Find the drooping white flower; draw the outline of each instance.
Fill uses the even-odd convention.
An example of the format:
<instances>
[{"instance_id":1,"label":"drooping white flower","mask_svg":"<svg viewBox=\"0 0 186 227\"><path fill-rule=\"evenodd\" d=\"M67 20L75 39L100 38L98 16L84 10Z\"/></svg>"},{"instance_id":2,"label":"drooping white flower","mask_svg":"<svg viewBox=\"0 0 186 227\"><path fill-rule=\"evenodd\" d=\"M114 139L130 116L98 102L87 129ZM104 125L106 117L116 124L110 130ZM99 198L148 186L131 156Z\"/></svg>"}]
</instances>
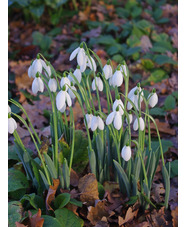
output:
<instances>
[{"instance_id":1,"label":"drooping white flower","mask_svg":"<svg viewBox=\"0 0 186 227\"><path fill-rule=\"evenodd\" d=\"M55 78L50 78L48 84L49 88L51 92L56 92L57 90L57 82Z\"/></svg>"},{"instance_id":2,"label":"drooping white flower","mask_svg":"<svg viewBox=\"0 0 186 227\"><path fill-rule=\"evenodd\" d=\"M88 127L89 129L91 127L91 123L93 116L91 113L88 113L85 115ZM84 120L85 126L86 124Z\"/></svg>"},{"instance_id":3,"label":"drooping white flower","mask_svg":"<svg viewBox=\"0 0 186 227\"><path fill-rule=\"evenodd\" d=\"M140 131L143 131L145 127L145 125L144 121L142 117L139 117L139 126L138 123L138 118L136 118L136 120L134 122L133 126L133 130L136 131L137 131L139 127Z\"/></svg>"},{"instance_id":4,"label":"drooping white flower","mask_svg":"<svg viewBox=\"0 0 186 227\"><path fill-rule=\"evenodd\" d=\"M122 85L123 81L123 75L120 70L120 68L118 68L113 75L111 83L115 88L115 86L120 87Z\"/></svg>"},{"instance_id":5,"label":"drooping white flower","mask_svg":"<svg viewBox=\"0 0 186 227\"><path fill-rule=\"evenodd\" d=\"M118 109L118 111L114 111L109 114L106 120L106 125L109 125L113 122L114 127L118 130L120 130L122 126L122 117L119 111Z\"/></svg>"},{"instance_id":6,"label":"drooping white flower","mask_svg":"<svg viewBox=\"0 0 186 227\"><path fill-rule=\"evenodd\" d=\"M107 80L112 77L112 68L110 64L109 63L111 62L108 62L103 68L103 74L104 72L103 77L104 75Z\"/></svg>"},{"instance_id":7,"label":"drooping white flower","mask_svg":"<svg viewBox=\"0 0 186 227\"><path fill-rule=\"evenodd\" d=\"M11 108L9 106L8 104L8 131L11 135L17 127L17 123L16 122L11 116L10 111L11 113Z\"/></svg>"},{"instance_id":8,"label":"drooping white flower","mask_svg":"<svg viewBox=\"0 0 186 227\"><path fill-rule=\"evenodd\" d=\"M72 101L70 96L67 92L65 86L63 88L63 90L62 90L57 94L56 99L56 106L59 111L63 108L64 108L64 105L66 105L66 102L69 107L72 105Z\"/></svg>"},{"instance_id":9,"label":"drooping white flower","mask_svg":"<svg viewBox=\"0 0 186 227\"><path fill-rule=\"evenodd\" d=\"M105 129L104 128L104 123L102 119L98 116L93 116L91 122L91 130L94 131L98 128L101 130Z\"/></svg>"},{"instance_id":10,"label":"drooping white flower","mask_svg":"<svg viewBox=\"0 0 186 227\"><path fill-rule=\"evenodd\" d=\"M122 158L126 161L129 161L131 157L131 150L130 146L124 146L122 149L121 154Z\"/></svg>"},{"instance_id":11,"label":"drooping white flower","mask_svg":"<svg viewBox=\"0 0 186 227\"><path fill-rule=\"evenodd\" d=\"M44 84L41 78L37 76L36 76L33 81L32 84L32 91L35 95L36 94L40 91L41 92L45 91L44 90Z\"/></svg>"},{"instance_id":12,"label":"drooping white flower","mask_svg":"<svg viewBox=\"0 0 186 227\"><path fill-rule=\"evenodd\" d=\"M70 88L68 88L68 94L70 95L71 99L75 99L76 97L76 96L73 91L73 90L76 91L77 91L76 87L72 84L74 83L72 81L71 84Z\"/></svg>"},{"instance_id":13,"label":"drooping white flower","mask_svg":"<svg viewBox=\"0 0 186 227\"><path fill-rule=\"evenodd\" d=\"M85 55L85 50L84 50L82 45L79 46L81 47L76 48L71 54L69 60L72 61L77 55L77 62L80 67L87 63L86 60L87 62L86 53Z\"/></svg>"},{"instance_id":14,"label":"drooping white flower","mask_svg":"<svg viewBox=\"0 0 186 227\"><path fill-rule=\"evenodd\" d=\"M126 117L126 123L129 124L131 124L133 119L132 113L129 113L128 115L129 119L129 123L128 123L128 119Z\"/></svg>"},{"instance_id":15,"label":"drooping white flower","mask_svg":"<svg viewBox=\"0 0 186 227\"><path fill-rule=\"evenodd\" d=\"M132 88L128 94L128 99L130 99L136 107L138 111L139 107L138 102L140 96L140 103L139 101L140 107L141 109L141 102L143 101L143 97L144 95L142 90L140 86L140 85L139 83L136 87ZM127 109L129 110L132 109L133 105L128 101L127 105Z\"/></svg>"},{"instance_id":16,"label":"drooping white flower","mask_svg":"<svg viewBox=\"0 0 186 227\"><path fill-rule=\"evenodd\" d=\"M153 108L158 102L158 97L156 92L154 91L151 93L150 93L147 99L149 100L149 105Z\"/></svg>"},{"instance_id":17,"label":"drooping white flower","mask_svg":"<svg viewBox=\"0 0 186 227\"><path fill-rule=\"evenodd\" d=\"M93 81L92 84L92 90L95 91L96 89L96 84L97 86L99 91L103 91L103 83L100 77L98 76L96 76Z\"/></svg>"},{"instance_id":18,"label":"drooping white flower","mask_svg":"<svg viewBox=\"0 0 186 227\"><path fill-rule=\"evenodd\" d=\"M65 74L61 79L60 84L61 88L63 88L65 84L66 91L67 91L71 83L69 79L70 78L65 77L67 76Z\"/></svg>"},{"instance_id":19,"label":"drooping white flower","mask_svg":"<svg viewBox=\"0 0 186 227\"><path fill-rule=\"evenodd\" d=\"M64 113L66 109L66 102L63 107L60 109L58 110L62 113Z\"/></svg>"},{"instance_id":20,"label":"drooping white flower","mask_svg":"<svg viewBox=\"0 0 186 227\"><path fill-rule=\"evenodd\" d=\"M41 61L42 65L46 72L44 72L47 77L51 77L51 75L52 75L50 66L48 65L41 59Z\"/></svg>"},{"instance_id":21,"label":"drooping white flower","mask_svg":"<svg viewBox=\"0 0 186 227\"><path fill-rule=\"evenodd\" d=\"M94 59L90 56L90 60L88 56L87 58L87 65L91 70L96 71L97 67Z\"/></svg>"},{"instance_id":22,"label":"drooping white flower","mask_svg":"<svg viewBox=\"0 0 186 227\"><path fill-rule=\"evenodd\" d=\"M38 57L32 62L33 63L29 66L28 71L28 75L31 79L32 76L34 79L37 73L39 74L42 73L43 68L45 69L48 75L46 76L51 76L51 70L50 66L47 66L44 60L43 60Z\"/></svg>"},{"instance_id":23,"label":"drooping white flower","mask_svg":"<svg viewBox=\"0 0 186 227\"><path fill-rule=\"evenodd\" d=\"M80 66L77 66L76 70L73 72L74 77L75 76L79 83L81 83L82 76L80 68ZM74 79L69 73L68 78L71 82L76 83L75 79Z\"/></svg>"},{"instance_id":24,"label":"drooping white flower","mask_svg":"<svg viewBox=\"0 0 186 227\"><path fill-rule=\"evenodd\" d=\"M116 110L117 107L119 107L119 111L122 116L124 112L124 110L123 112L124 106L124 105L121 99L120 98L119 96L114 102L113 105L113 110Z\"/></svg>"}]
</instances>

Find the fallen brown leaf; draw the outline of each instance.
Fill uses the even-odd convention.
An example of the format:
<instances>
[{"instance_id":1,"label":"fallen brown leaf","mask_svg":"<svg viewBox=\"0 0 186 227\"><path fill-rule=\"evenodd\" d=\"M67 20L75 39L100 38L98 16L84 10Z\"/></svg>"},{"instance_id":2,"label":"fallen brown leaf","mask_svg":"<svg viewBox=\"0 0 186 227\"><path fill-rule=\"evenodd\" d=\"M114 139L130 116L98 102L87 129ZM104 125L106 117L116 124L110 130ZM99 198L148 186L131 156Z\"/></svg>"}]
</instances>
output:
<instances>
[{"instance_id":1,"label":"fallen brown leaf","mask_svg":"<svg viewBox=\"0 0 186 227\"><path fill-rule=\"evenodd\" d=\"M152 198L158 203L162 202L164 199L164 195L162 195L166 192L165 191L164 187L162 183L156 184L157 183L153 183L152 186Z\"/></svg>"},{"instance_id":2,"label":"fallen brown leaf","mask_svg":"<svg viewBox=\"0 0 186 227\"><path fill-rule=\"evenodd\" d=\"M155 121L157 125L159 132L171 135L176 135L176 131L175 130L170 128L169 124L166 122L160 122L159 119L155 119ZM156 128L154 124L152 123L150 123L150 125L151 129L156 131Z\"/></svg>"},{"instance_id":3,"label":"fallen brown leaf","mask_svg":"<svg viewBox=\"0 0 186 227\"><path fill-rule=\"evenodd\" d=\"M70 177L70 183L73 187L77 187L79 182L79 177L77 173L71 168Z\"/></svg>"},{"instance_id":4,"label":"fallen brown leaf","mask_svg":"<svg viewBox=\"0 0 186 227\"><path fill-rule=\"evenodd\" d=\"M41 209L39 208L38 212L34 215L32 217L32 215L31 211L28 211L29 218L30 224L31 227L43 227L44 219L45 218L41 218Z\"/></svg>"},{"instance_id":5,"label":"fallen brown leaf","mask_svg":"<svg viewBox=\"0 0 186 227\"><path fill-rule=\"evenodd\" d=\"M51 185L50 184L46 199L46 206L47 210L51 210L53 211L52 207L50 206L51 202L55 199L55 194L60 182L59 183L59 179L53 179L53 186Z\"/></svg>"},{"instance_id":6,"label":"fallen brown leaf","mask_svg":"<svg viewBox=\"0 0 186 227\"><path fill-rule=\"evenodd\" d=\"M104 216L107 217L109 216L109 214L105 209L106 200L102 201L99 201L94 208L93 206L89 207L89 211L87 217L88 220L94 225L104 217Z\"/></svg>"},{"instance_id":7,"label":"fallen brown leaf","mask_svg":"<svg viewBox=\"0 0 186 227\"><path fill-rule=\"evenodd\" d=\"M16 226L17 227L28 227L28 225L25 225L18 222L15 222Z\"/></svg>"},{"instance_id":8,"label":"fallen brown leaf","mask_svg":"<svg viewBox=\"0 0 186 227\"><path fill-rule=\"evenodd\" d=\"M129 208L126 213L125 216L124 221L123 219L123 224L131 221L137 216L139 209L138 209L134 211L133 211L132 207L129 207Z\"/></svg>"},{"instance_id":9,"label":"fallen brown leaf","mask_svg":"<svg viewBox=\"0 0 186 227\"><path fill-rule=\"evenodd\" d=\"M173 227L177 227L178 225L178 207L176 207L176 209L171 211L172 219Z\"/></svg>"},{"instance_id":10,"label":"fallen brown leaf","mask_svg":"<svg viewBox=\"0 0 186 227\"><path fill-rule=\"evenodd\" d=\"M80 178L78 186L78 188L81 194L80 196L80 200L83 202L86 202L87 205L94 205L96 199L99 199L98 187L98 183L94 174L90 173L84 176L85 177Z\"/></svg>"},{"instance_id":11,"label":"fallen brown leaf","mask_svg":"<svg viewBox=\"0 0 186 227\"><path fill-rule=\"evenodd\" d=\"M141 37L140 43L141 41L140 45L142 49L145 53L149 51L150 48L152 48L152 44L148 36L144 35Z\"/></svg>"}]
</instances>

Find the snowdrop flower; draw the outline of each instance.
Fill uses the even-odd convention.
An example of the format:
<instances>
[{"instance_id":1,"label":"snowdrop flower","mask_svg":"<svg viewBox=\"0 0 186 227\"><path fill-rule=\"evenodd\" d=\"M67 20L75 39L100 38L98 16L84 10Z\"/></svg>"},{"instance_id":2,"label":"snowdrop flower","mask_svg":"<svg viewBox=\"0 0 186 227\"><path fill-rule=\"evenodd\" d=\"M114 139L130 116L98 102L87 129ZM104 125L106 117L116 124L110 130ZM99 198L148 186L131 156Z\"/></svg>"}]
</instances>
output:
<instances>
[{"instance_id":1,"label":"snowdrop flower","mask_svg":"<svg viewBox=\"0 0 186 227\"><path fill-rule=\"evenodd\" d=\"M131 157L131 149L129 145L127 145L123 147L121 153L122 158L126 161L129 161Z\"/></svg>"},{"instance_id":2,"label":"snowdrop flower","mask_svg":"<svg viewBox=\"0 0 186 227\"><path fill-rule=\"evenodd\" d=\"M118 106L115 112L115 110L109 114L106 120L106 125L109 125L113 122L114 127L118 130L120 130L122 126L122 119L121 115L119 111L119 107Z\"/></svg>"},{"instance_id":3,"label":"snowdrop flower","mask_svg":"<svg viewBox=\"0 0 186 227\"><path fill-rule=\"evenodd\" d=\"M65 73L64 73L62 78L61 79L60 84L61 88L63 88L65 84L66 91L67 91L71 83L69 79L70 78L67 78Z\"/></svg>"},{"instance_id":4,"label":"snowdrop flower","mask_svg":"<svg viewBox=\"0 0 186 227\"><path fill-rule=\"evenodd\" d=\"M113 75L111 82L111 83L115 88L115 86L120 87L122 85L123 81L123 75L120 70L120 67L118 67L118 68Z\"/></svg>"},{"instance_id":5,"label":"snowdrop flower","mask_svg":"<svg viewBox=\"0 0 186 227\"><path fill-rule=\"evenodd\" d=\"M86 53L85 55L85 50L83 48L83 44L81 44L80 47L76 48L71 54L69 60L72 61L77 55L77 62L80 67L85 65L87 62Z\"/></svg>"},{"instance_id":6,"label":"snowdrop flower","mask_svg":"<svg viewBox=\"0 0 186 227\"><path fill-rule=\"evenodd\" d=\"M124 110L123 112L124 106L124 105L121 99L120 98L119 94L118 96L114 102L113 105L113 110L116 110L117 107L119 107L119 111L122 116L124 112Z\"/></svg>"},{"instance_id":7,"label":"snowdrop flower","mask_svg":"<svg viewBox=\"0 0 186 227\"><path fill-rule=\"evenodd\" d=\"M156 90L154 89L153 88L152 93L150 93L147 99L148 99L149 103L149 105L153 108L158 102L158 97L156 93Z\"/></svg>"},{"instance_id":8,"label":"snowdrop flower","mask_svg":"<svg viewBox=\"0 0 186 227\"><path fill-rule=\"evenodd\" d=\"M69 89L68 90L68 94L70 95L71 99L75 99L76 97L74 93L73 94L73 90L76 91L77 91L76 87L74 85L72 81L71 84L71 85Z\"/></svg>"},{"instance_id":9,"label":"snowdrop flower","mask_svg":"<svg viewBox=\"0 0 186 227\"><path fill-rule=\"evenodd\" d=\"M42 92L44 91L44 84L42 80L38 75L39 74L37 74L32 83L32 92L35 94L37 94L39 91Z\"/></svg>"},{"instance_id":10,"label":"snowdrop flower","mask_svg":"<svg viewBox=\"0 0 186 227\"><path fill-rule=\"evenodd\" d=\"M52 75L50 66L46 64L42 59L41 61L42 65L46 72L44 72L47 77L49 76L50 78L51 76Z\"/></svg>"},{"instance_id":11,"label":"snowdrop flower","mask_svg":"<svg viewBox=\"0 0 186 227\"><path fill-rule=\"evenodd\" d=\"M88 128L91 128L91 123L93 116L91 113L92 112L88 112L85 116ZM85 120L84 123L86 126Z\"/></svg>"},{"instance_id":12,"label":"snowdrop flower","mask_svg":"<svg viewBox=\"0 0 186 227\"><path fill-rule=\"evenodd\" d=\"M96 89L96 84L99 91L103 91L103 83L101 79L98 74L97 74L92 83L92 90L95 91Z\"/></svg>"},{"instance_id":13,"label":"snowdrop flower","mask_svg":"<svg viewBox=\"0 0 186 227\"><path fill-rule=\"evenodd\" d=\"M131 124L133 119L132 113L130 111L128 115L129 119L129 123L128 123L128 119L126 117L126 123L129 124Z\"/></svg>"},{"instance_id":14,"label":"snowdrop flower","mask_svg":"<svg viewBox=\"0 0 186 227\"><path fill-rule=\"evenodd\" d=\"M92 71L96 71L97 67L94 59L90 56L90 60L89 58L87 55L87 62L88 60L87 65Z\"/></svg>"},{"instance_id":15,"label":"snowdrop flower","mask_svg":"<svg viewBox=\"0 0 186 227\"><path fill-rule=\"evenodd\" d=\"M82 76L79 64L76 69L73 73L74 77L75 76L79 83L81 83ZM76 82L73 77L72 77L69 73L68 78L71 82L77 83Z\"/></svg>"},{"instance_id":16,"label":"snowdrop flower","mask_svg":"<svg viewBox=\"0 0 186 227\"><path fill-rule=\"evenodd\" d=\"M57 82L55 78L51 77L49 80L48 85L51 92L56 92L57 90Z\"/></svg>"},{"instance_id":17,"label":"snowdrop flower","mask_svg":"<svg viewBox=\"0 0 186 227\"><path fill-rule=\"evenodd\" d=\"M145 127L145 125L144 121L142 117L139 117L139 126L138 123L138 118L136 118L136 120L134 122L133 126L133 130L136 131L137 131L139 127L140 131L143 131Z\"/></svg>"},{"instance_id":18,"label":"snowdrop flower","mask_svg":"<svg viewBox=\"0 0 186 227\"><path fill-rule=\"evenodd\" d=\"M139 94L140 96L140 106L142 101L143 101L143 92L141 92L142 88L141 90L140 83L138 83L137 86L132 89L131 90L128 94L128 99L129 99L133 102L137 109L137 110L139 109L138 106ZM128 101L127 108L128 110L132 109L133 105ZM141 109L141 106L140 107Z\"/></svg>"},{"instance_id":19,"label":"snowdrop flower","mask_svg":"<svg viewBox=\"0 0 186 227\"><path fill-rule=\"evenodd\" d=\"M8 131L10 134L14 134L13 133L17 127L17 123L16 122L11 116L10 111L11 113L11 109L8 105Z\"/></svg>"},{"instance_id":20,"label":"snowdrop flower","mask_svg":"<svg viewBox=\"0 0 186 227\"><path fill-rule=\"evenodd\" d=\"M112 68L110 64L110 60L108 60L107 63L103 68L103 74L104 72L103 77L104 75L107 80L112 77Z\"/></svg>"},{"instance_id":21,"label":"snowdrop flower","mask_svg":"<svg viewBox=\"0 0 186 227\"><path fill-rule=\"evenodd\" d=\"M61 91L57 94L56 99L56 105L58 110L60 111L64 109L65 108L66 110L66 102L69 107L72 105L72 101L70 96L67 92L66 86L64 85Z\"/></svg>"},{"instance_id":22,"label":"snowdrop flower","mask_svg":"<svg viewBox=\"0 0 186 227\"><path fill-rule=\"evenodd\" d=\"M104 128L104 123L102 119L98 116L96 115L97 116L93 116L91 120L91 130L94 131L98 128L101 130L105 129Z\"/></svg>"},{"instance_id":23,"label":"snowdrop flower","mask_svg":"<svg viewBox=\"0 0 186 227\"><path fill-rule=\"evenodd\" d=\"M41 59L40 58L39 54L37 57L32 63L28 69L28 75L31 79L31 77L35 78L36 74L39 73L39 74L42 73L43 68L47 71L49 75L51 75L51 71L49 66L47 66L45 62Z\"/></svg>"}]
</instances>

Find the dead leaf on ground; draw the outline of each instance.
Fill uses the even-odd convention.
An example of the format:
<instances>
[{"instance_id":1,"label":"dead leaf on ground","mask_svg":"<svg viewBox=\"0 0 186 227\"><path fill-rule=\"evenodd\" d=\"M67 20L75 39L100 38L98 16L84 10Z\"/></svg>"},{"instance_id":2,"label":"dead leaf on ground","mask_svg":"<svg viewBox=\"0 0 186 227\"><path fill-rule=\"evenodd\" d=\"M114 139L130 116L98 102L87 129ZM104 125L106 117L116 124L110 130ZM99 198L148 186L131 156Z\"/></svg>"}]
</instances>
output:
<instances>
[{"instance_id":1,"label":"dead leaf on ground","mask_svg":"<svg viewBox=\"0 0 186 227\"><path fill-rule=\"evenodd\" d=\"M126 223L131 221L137 216L139 209L133 211L133 208L131 207L130 206L125 215L125 218L123 218L119 216L119 217L118 221L120 226Z\"/></svg>"},{"instance_id":2,"label":"dead leaf on ground","mask_svg":"<svg viewBox=\"0 0 186 227\"><path fill-rule=\"evenodd\" d=\"M73 187L77 187L79 182L79 177L77 173L71 168L70 177L70 183Z\"/></svg>"},{"instance_id":3,"label":"dead leaf on ground","mask_svg":"<svg viewBox=\"0 0 186 227\"><path fill-rule=\"evenodd\" d=\"M173 227L177 227L178 225L178 207L176 207L175 210L172 210L171 213L173 225Z\"/></svg>"},{"instance_id":4,"label":"dead leaf on ground","mask_svg":"<svg viewBox=\"0 0 186 227\"><path fill-rule=\"evenodd\" d=\"M29 89L31 87L33 79L29 78L28 73L26 72L22 73L24 74L18 75L15 77L15 83L17 87L18 90L23 89Z\"/></svg>"},{"instance_id":5,"label":"dead leaf on ground","mask_svg":"<svg viewBox=\"0 0 186 227\"><path fill-rule=\"evenodd\" d=\"M164 201L164 195L165 191L164 187L162 183L159 183L157 184L153 182L152 187L152 198L158 203L162 203L160 202Z\"/></svg>"},{"instance_id":6,"label":"dead leaf on ground","mask_svg":"<svg viewBox=\"0 0 186 227\"><path fill-rule=\"evenodd\" d=\"M165 209L163 206L161 209L157 211L157 210L154 209L151 214L146 217L150 217L149 220L151 222L152 226L158 226L156 227L161 226L166 226L166 222L167 224L165 217Z\"/></svg>"},{"instance_id":7,"label":"dead leaf on ground","mask_svg":"<svg viewBox=\"0 0 186 227\"><path fill-rule=\"evenodd\" d=\"M17 227L28 227L28 225L25 225L18 222L15 222L16 226Z\"/></svg>"},{"instance_id":8,"label":"dead leaf on ground","mask_svg":"<svg viewBox=\"0 0 186 227\"><path fill-rule=\"evenodd\" d=\"M78 188L81 194L80 196L80 200L83 202L86 202L87 205L94 205L95 201L95 200L99 199L98 187L98 183L96 178L94 174L90 173L84 176L85 177L80 178L78 186Z\"/></svg>"},{"instance_id":9,"label":"dead leaf on ground","mask_svg":"<svg viewBox=\"0 0 186 227\"><path fill-rule=\"evenodd\" d=\"M148 36L144 35L141 37L140 43L141 41L140 45L142 49L145 53L149 51L150 48L152 48L152 44Z\"/></svg>"},{"instance_id":10,"label":"dead leaf on ground","mask_svg":"<svg viewBox=\"0 0 186 227\"><path fill-rule=\"evenodd\" d=\"M104 217L104 216L107 217L109 216L109 214L106 210L105 208L106 200L102 201L99 201L94 208L93 206L89 207L89 211L87 217L88 220L94 225Z\"/></svg>"},{"instance_id":11,"label":"dead leaf on ground","mask_svg":"<svg viewBox=\"0 0 186 227\"><path fill-rule=\"evenodd\" d=\"M51 202L55 199L55 194L57 189L59 185L59 179L53 179L53 186L51 185L50 184L46 199L46 206L47 210L51 210L53 211L52 207L50 206Z\"/></svg>"},{"instance_id":12,"label":"dead leaf on ground","mask_svg":"<svg viewBox=\"0 0 186 227\"><path fill-rule=\"evenodd\" d=\"M175 130L170 128L169 123L165 122L160 122L159 119L155 119L155 121L157 125L159 132L171 135L176 135L176 131ZM156 133L156 128L154 124L155 123L150 123L151 130L155 130Z\"/></svg>"},{"instance_id":13,"label":"dead leaf on ground","mask_svg":"<svg viewBox=\"0 0 186 227\"><path fill-rule=\"evenodd\" d=\"M31 227L43 227L44 219L45 218L41 218L41 209L39 208L38 212L34 215L32 217L32 215L31 211L28 211L29 218L30 224Z\"/></svg>"},{"instance_id":14,"label":"dead leaf on ground","mask_svg":"<svg viewBox=\"0 0 186 227\"><path fill-rule=\"evenodd\" d=\"M28 71L28 67L30 66L31 62L30 60L25 60L27 61L18 60L20 61L11 61L10 60L9 65L11 72L15 73L16 76L20 76Z\"/></svg>"}]
</instances>

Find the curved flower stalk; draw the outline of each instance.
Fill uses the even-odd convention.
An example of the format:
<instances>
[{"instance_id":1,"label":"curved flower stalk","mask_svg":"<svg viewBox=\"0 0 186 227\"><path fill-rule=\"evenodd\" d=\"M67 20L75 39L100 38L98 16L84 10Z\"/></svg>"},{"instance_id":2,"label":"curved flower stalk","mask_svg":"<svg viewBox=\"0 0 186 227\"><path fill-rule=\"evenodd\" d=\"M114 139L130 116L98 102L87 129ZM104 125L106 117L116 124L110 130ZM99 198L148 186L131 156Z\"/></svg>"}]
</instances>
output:
<instances>
[{"instance_id":1,"label":"curved flower stalk","mask_svg":"<svg viewBox=\"0 0 186 227\"><path fill-rule=\"evenodd\" d=\"M103 83L101 79L98 74L97 74L95 78L94 80L93 78L92 86L92 90L95 91L96 89L96 85L99 91L103 91Z\"/></svg>"},{"instance_id":2,"label":"curved flower stalk","mask_svg":"<svg viewBox=\"0 0 186 227\"><path fill-rule=\"evenodd\" d=\"M109 114L106 120L106 125L109 125L113 122L114 127L118 130L120 130L122 126L122 116L120 112L119 111L119 107L117 107L116 110L115 110Z\"/></svg>"},{"instance_id":3,"label":"curved flower stalk","mask_svg":"<svg viewBox=\"0 0 186 227\"><path fill-rule=\"evenodd\" d=\"M52 77L49 79L48 86L51 92L56 92L57 90L57 82L55 78L53 77Z\"/></svg>"},{"instance_id":4,"label":"curved flower stalk","mask_svg":"<svg viewBox=\"0 0 186 227\"><path fill-rule=\"evenodd\" d=\"M137 109L138 110L139 110L139 106L141 109L141 102L143 101L143 97L144 95L139 83L138 84L138 85L132 89L130 91L128 94L128 99L129 99L133 102ZM130 102L128 102L127 105L127 109L130 110L131 110L133 106L132 106ZM139 99L140 96L140 101ZM140 106L139 105L137 104L140 104Z\"/></svg>"},{"instance_id":5,"label":"curved flower stalk","mask_svg":"<svg viewBox=\"0 0 186 227\"><path fill-rule=\"evenodd\" d=\"M15 120L11 117L11 109L8 104L8 132L11 134L13 134L15 130L16 128L17 130L17 124Z\"/></svg>"},{"instance_id":6,"label":"curved flower stalk","mask_svg":"<svg viewBox=\"0 0 186 227\"><path fill-rule=\"evenodd\" d=\"M136 118L133 125L133 130L136 131L138 130L138 127L140 131L143 131L145 128L145 124L143 118L139 116L139 118L140 119ZM138 122L139 119L139 124Z\"/></svg>"},{"instance_id":7,"label":"curved flower stalk","mask_svg":"<svg viewBox=\"0 0 186 227\"><path fill-rule=\"evenodd\" d=\"M64 111L66 108L66 104L70 107L72 105L72 101L70 96L67 92L66 86L64 85L61 91L57 94L56 99L56 106L59 111L64 112Z\"/></svg>"},{"instance_id":8,"label":"curved flower stalk","mask_svg":"<svg viewBox=\"0 0 186 227\"><path fill-rule=\"evenodd\" d=\"M98 129L103 130L104 130L104 123L102 119L101 120L100 116L96 115L92 117L91 122L91 130L94 131L98 128Z\"/></svg>"},{"instance_id":9,"label":"curved flower stalk","mask_svg":"<svg viewBox=\"0 0 186 227\"><path fill-rule=\"evenodd\" d=\"M42 80L38 74L37 74L32 83L32 91L35 95L36 94L40 91L41 92L45 91L44 90L44 84Z\"/></svg>"},{"instance_id":10,"label":"curved flower stalk","mask_svg":"<svg viewBox=\"0 0 186 227\"><path fill-rule=\"evenodd\" d=\"M147 98L148 101L150 106L153 108L158 102L158 98L155 88L154 90L153 88L152 93L151 92Z\"/></svg>"},{"instance_id":11,"label":"curved flower stalk","mask_svg":"<svg viewBox=\"0 0 186 227\"><path fill-rule=\"evenodd\" d=\"M103 68L103 77L104 75L106 80L107 80L112 77L112 68L110 64L110 60L108 60L107 63Z\"/></svg>"},{"instance_id":12,"label":"curved flower stalk","mask_svg":"<svg viewBox=\"0 0 186 227\"><path fill-rule=\"evenodd\" d=\"M131 148L128 144L122 148L121 153L122 158L126 161L129 161L131 157L132 151L131 153Z\"/></svg>"}]
</instances>

